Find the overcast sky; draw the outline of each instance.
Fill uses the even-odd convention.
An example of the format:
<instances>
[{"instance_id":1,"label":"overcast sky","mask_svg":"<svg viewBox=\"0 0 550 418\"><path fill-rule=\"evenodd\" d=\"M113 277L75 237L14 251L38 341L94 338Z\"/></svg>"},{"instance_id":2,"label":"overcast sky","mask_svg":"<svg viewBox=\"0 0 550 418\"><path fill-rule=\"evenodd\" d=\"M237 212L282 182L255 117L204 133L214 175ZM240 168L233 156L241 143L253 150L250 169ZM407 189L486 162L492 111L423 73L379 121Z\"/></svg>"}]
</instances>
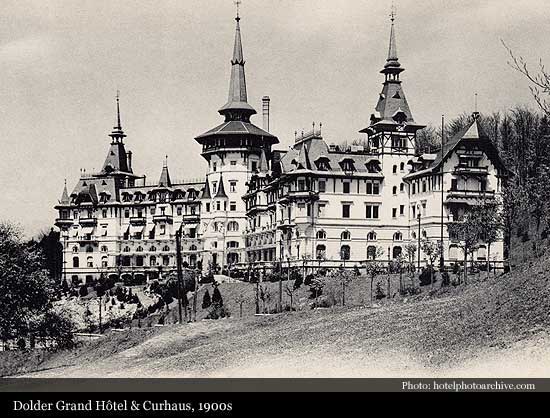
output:
<instances>
[{"instance_id":1,"label":"overcast sky","mask_svg":"<svg viewBox=\"0 0 550 418\"><path fill-rule=\"evenodd\" d=\"M226 102L234 31L235 7L232 0L64 0L3 0L0 15L0 218L18 221L29 235L50 227L56 215L53 208L61 194L65 177L71 190L84 167L88 172L100 169L106 155L115 118L115 93L120 88L123 127L128 136L125 143L134 154L134 172L158 179L166 153L173 179L203 177L205 169L195 137L222 122L217 110ZM242 0L241 23L250 103L261 113L261 97L268 94L272 98L271 131L281 139L280 148L288 148L296 130L309 129L313 121L323 123L324 138L331 143L359 138L358 131L367 125L381 89L381 70L388 52L390 0ZM402 76L404 90L417 123L438 124L442 113L450 118L474 108L474 92L479 93L479 110L486 113L520 104L534 106L525 80L506 65L507 55L500 38L535 65L540 57L550 66L550 8L547 0L396 0L398 55L406 71ZM252 119L261 127L261 116Z\"/></svg>"}]
</instances>

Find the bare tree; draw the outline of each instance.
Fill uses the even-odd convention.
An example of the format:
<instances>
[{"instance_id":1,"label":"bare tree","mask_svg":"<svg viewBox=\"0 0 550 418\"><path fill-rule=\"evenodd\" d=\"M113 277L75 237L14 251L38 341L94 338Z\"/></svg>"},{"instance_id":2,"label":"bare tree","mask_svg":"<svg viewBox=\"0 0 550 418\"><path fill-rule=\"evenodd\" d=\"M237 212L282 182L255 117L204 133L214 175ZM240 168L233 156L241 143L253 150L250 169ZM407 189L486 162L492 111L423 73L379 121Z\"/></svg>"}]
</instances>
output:
<instances>
[{"instance_id":1,"label":"bare tree","mask_svg":"<svg viewBox=\"0 0 550 418\"><path fill-rule=\"evenodd\" d=\"M375 279L386 270L386 263L382 260L384 256L384 251L381 247L377 246L375 250L374 259L367 262L366 269L366 274L370 281L370 302L372 306L373 300L373 284Z\"/></svg>"},{"instance_id":2,"label":"bare tree","mask_svg":"<svg viewBox=\"0 0 550 418\"><path fill-rule=\"evenodd\" d=\"M243 314L243 305L246 301L247 300L241 292L236 298L235 301L239 306L239 310L240 314L239 317L242 318Z\"/></svg>"},{"instance_id":3,"label":"bare tree","mask_svg":"<svg viewBox=\"0 0 550 418\"><path fill-rule=\"evenodd\" d=\"M431 287L433 287L434 279L434 266L436 261L440 258L441 254L442 248L439 242L437 242L427 239L422 239L421 246L422 250L427 257L429 261L430 271L430 281Z\"/></svg>"}]
</instances>

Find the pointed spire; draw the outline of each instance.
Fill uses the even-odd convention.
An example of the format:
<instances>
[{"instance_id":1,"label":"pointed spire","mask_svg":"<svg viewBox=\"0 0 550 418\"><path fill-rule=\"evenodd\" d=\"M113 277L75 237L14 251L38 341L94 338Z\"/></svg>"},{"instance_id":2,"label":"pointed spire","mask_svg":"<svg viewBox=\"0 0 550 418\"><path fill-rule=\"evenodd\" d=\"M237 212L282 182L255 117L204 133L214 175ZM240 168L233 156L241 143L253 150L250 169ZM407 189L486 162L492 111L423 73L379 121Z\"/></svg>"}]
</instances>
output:
<instances>
[{"instance_id":1,"label":"pointed spire","mask_svg":"<svg viewBox=\"0 0 550 418\"><path fill-rule=\"evenodd\" d=\"M171 187L172 185L168 169L168 165L167 163L168 155L167 157L166 155L165 160L159 181L159 186L162 187Z\"/></svg>"},{"instance_id":2,"label":"pointed spire","mask_svg":"<svg viewBox=\"0 0 550 418\"><path fill-rule=\"evenodd\" d=\"M260 173L267 173L269 170L269 168L265 152L266 151L262 148L260 159L259 169Z\"/></svg>"},{"instance_id":3,"label":"pointed spire","mask_svg":"<svg viewBox=\"0 0 550 418\"><path fill-rule=\"evenodd\" d=\"M224 115L227 121L235 120L248 122L251 115L256 113L255 109L247 103L247 93L245 73L244 67L245 63L242 47L240 24L240 17L237 9L235 38L234 45L233 56L231 62L231 74L228 101L219 111L220 114ZM236 2L237 6L241 2Z\"/></svg>"},{"instance_id":4,"label":"pointed spire","mask_svg":"<svg viewBox=\"0 0 550 418\"><path fill-rule=\"evenodd\" d=\"M64 182L64 187L61 198L59 202L62 205L69 205L70 203L70 202L67 189L67 185L66 178Z\"/></svg>"},{"instance_id":5,"label":"pointed spire","mask_svg":"<svg viewBox=\"0 0 550 418\"><path fill-rule=\"evenodd\" d=\"M384 68L393 67L399 67L401 66L398 60L397 51L396 39L395 30L395 24L396 14L395 7L392 3L392 9L390 17L391 22L391 26L389 47L387 61Z\"/></svg>"},{"instance_id":6,"label":"pointed spire","mask_svg":"<svg viewBox=\"0 0 550 418\"><path fill-rule=\"evenodd\" d=\"M223 178L223 174L220 174L219 184L215 198L215 199L222 198L228 198L228 197L225 191Z\"/></svg>"},{"instance_id":7,"label":"pointed spire","mask_svg":"<svg viewBox=\"0 0 550 418\"><path fill-rule=\"evenodd\" d=\"M120 92L121 91L117 90L116 99L116 106L117 110L116 125L113 129L113 131L109 135L112 139L112 143L121 142L126 136L122 129L121 123L120 108Z\"/></svg>"},{"instance_id":8,"label":"pointed spire","mask_svg":"<svg viewBox=\"0 0 550 418\"><path fill-rule=\"evenodd\" d=\"M209 183L208 178L205 183L205 186L202 192L202 194L201 198L204 199L211 199L211 192Z\"/></svg>"}]
</instances>

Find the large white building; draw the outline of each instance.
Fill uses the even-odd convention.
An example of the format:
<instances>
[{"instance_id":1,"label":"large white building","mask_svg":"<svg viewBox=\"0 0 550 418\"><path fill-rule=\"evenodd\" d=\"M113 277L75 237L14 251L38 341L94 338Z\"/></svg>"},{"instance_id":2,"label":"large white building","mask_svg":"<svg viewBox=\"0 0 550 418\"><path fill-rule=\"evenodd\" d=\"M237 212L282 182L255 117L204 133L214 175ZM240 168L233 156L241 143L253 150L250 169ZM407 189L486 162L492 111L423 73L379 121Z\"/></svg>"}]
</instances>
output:
<instances>
[{"instance_id":1,"label":"large white building","mask_svg":"<svg viewBox=\"0 0 550 418\"><path fill-rule=\"evenodd\" d=\"M402 68L397 56L394 19L392 19L388 57L382 71L384 83L368 127L360 131L364 136L362 144L343 148L326 142L322 137L321 126L295 137L293 148L285 151L272 149L279 141L269 130L269 98L263 97L263 130L249 120L256 112L248 102L239 16L237 17L228 102L218 111L225 118L222 124L195 138L202 147L202 155L209 164L205 180L172 182L165 163L158 182L148 184L145 177L132 172L132 153L126 151L117 100L117 125L110 135L111 145L101 173L82 176L70 194L65 188L56 209L60 212L55 224L62 229L66 278L76 280L95 280L101 273L138 282L173 273L175 268L176 232L181 229L184 262L207 269L216 266L246 267L249 262L300 261L304 259L346 261L357 264L374 257L379 246L390 259L401 255L406 242L418 240L418 232L424 238L440 240L441 220L446 224L458 220L465 210L483 198L496 198L500 193L506 171L495 148L484 134L475 114L469 126L445 144L443 153L418 155L416 144L417 132L425 127L415 122L405 95L401 78ZM449 237L444 227L445 260L462 259L457 246ZM492 258L503 259L503 244L492 244ZM488 256L481 246L476 255L480 260Z\"/></svg>"}]
</instances>

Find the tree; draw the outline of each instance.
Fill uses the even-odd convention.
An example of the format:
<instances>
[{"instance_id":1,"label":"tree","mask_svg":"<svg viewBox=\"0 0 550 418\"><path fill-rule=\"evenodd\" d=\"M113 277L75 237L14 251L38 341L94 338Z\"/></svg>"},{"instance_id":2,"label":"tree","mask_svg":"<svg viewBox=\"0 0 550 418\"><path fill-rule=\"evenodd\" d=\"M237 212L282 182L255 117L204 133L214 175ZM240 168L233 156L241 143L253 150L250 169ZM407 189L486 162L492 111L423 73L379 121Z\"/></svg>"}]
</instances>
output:
<instances>
[{"instance_id":1,"label":"tree","mask_svg":"<svg viewBox=\"0 0 550 418\"><path fill-rule=\"evenodd\" d=\"M385 271L385 263L381 261L384 256L384 250L380 247L376 246L374 257L372 260L367 261L366 270L366 274L370 281L370 303L373 304L373 284L375 279L381 274Z\"/></svg>"},{"instance_id":2,"label":"tree","mask_svg":"<svg viewBox=\"0 0 550 418\"><path fill-rule=\"evenodd\" d=\"M291 286L287 284L285 288L285 293L289 296L290 300L290 311L294 310L293 309L293 303L294 293L299 289L295 285Z\"/></svg>"},{"instance_id":3,"label":"tree","mask_svg":"<svg viewBox=\"0 0 550 418\"><path fill-rule=\"evenodd\" d=\"M242 318L243 310L243 305L246 301L246 299L242 293L237 296L235 300L235 301L239 306L240 313L239 317Z\"/></svg>"},{"instance_id":4,"label":"tree","mask_svg":"<svg viewBox=\"0 0 550 418\"><path fill-rule=\"evenodd\" d=\"M211 305L212 304L210 294L207 288L206 291L203 297L202 304L202 309L208 309Z\"/></svg>"},{"instance_id":5,"label":"tree","mask_svg":"<svg viewBox=\"0 0 550 418\"><path fill-rule=\"evenodd\" d=\"M470 210L465 215L461 221L454 222L447 225L449 236L459 240L464 256L464 283L467 284L468 272L467 263L469 254L473 256L473 254L477 248L480 238L481 232L480 219L476 210Z\"/></svg>"},{"instance_id":6,"label":"tree","mask_svg":"<svg viewBox=\"0 0 550 418\"><path fill-rule=\"evenodd\" d=\"M326 284L325 280L322 277L318 276L312 280L310 286L311 295L315 300L315 302L317 305L318 297L322 295L323 290Z\"/></svg>"},{"instance_id":7,"label":"tree","mask_svg":"<svg viewBox=\"0 0 550 418\"><path fill-rule=\"evenodd\" d=\"M489 277L490 271L490 253L491 245L497 241L501 236L501 232L504 227L504 223L502 207L502 203L497 200L485 200L477 207L479 227L480 227L480 237L487 245L487 277Z\"/></svg>"},{"instance_id":8,"label":"tree","mask_svg":"<svg viewBox=\"0 0 550 418\"><path fill-rule=\"evenodd\" d=\"M355 271L351 271L343 268L341 268L336 271L336 277L339 281L342 289L342 306L345 306L346 302L346 289L357 275Z\"/></svg>"},{"instance_id":9,"label":"tree","mask_svg":"<svg viewBox=\"0 0 550 418\"><path fill-rule=\"evenodd\" d=\"M222 307L223 305L223 299L218 286L215 286L214 289L212 297L212 305L219 307Z\"/></svg>"},{"instance_id":10,"label":"tree","mask_svg":"<svg viewBox=\"0 0 550 418\"><path fill-rule=\"evenodd\" d=\"M422 239L421 246L422 250L427 257L429 261L430 275L430 283L433 288L434 281L434 265L436 261L440 258L442 250L441 243L437 242L427 239Z\"/></svg>"}]
</instances>

